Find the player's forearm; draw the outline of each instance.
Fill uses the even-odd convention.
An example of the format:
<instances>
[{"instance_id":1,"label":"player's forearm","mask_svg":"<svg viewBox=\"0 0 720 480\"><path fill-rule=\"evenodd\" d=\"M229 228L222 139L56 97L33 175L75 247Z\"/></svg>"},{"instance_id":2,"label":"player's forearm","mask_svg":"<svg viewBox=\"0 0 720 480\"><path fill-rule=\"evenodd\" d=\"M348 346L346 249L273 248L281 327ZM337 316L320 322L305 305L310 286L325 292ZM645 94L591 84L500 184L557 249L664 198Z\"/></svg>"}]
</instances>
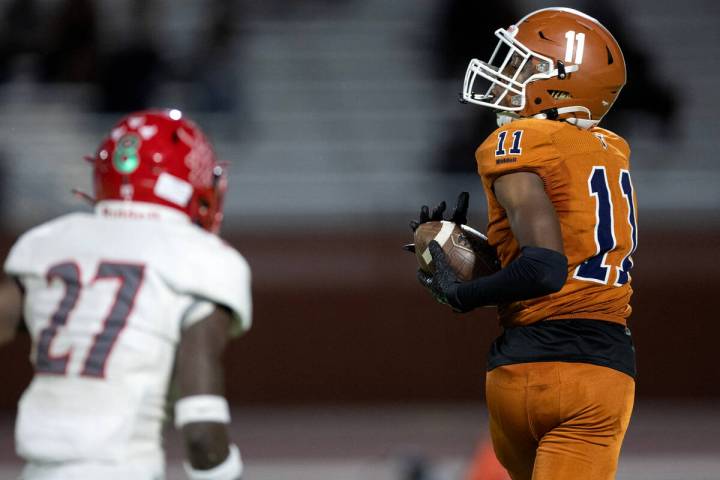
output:
<instances>
[{"instance_id":1,"label":"player's forearm","mask_svg":"<svg viewBox=\"0 0 720 480\"><path fill-rule=\"evenodd\" d=\"M476 307L501 304L530 299L550 294L559 291L565 283L567 272L567 258L561 253L550 249L534 247L524 247L519 257L514 260L506 267L492 275L457 284L454 294L456 303L461 306L463 311L468 311Z\"/></svg>"},{"instance_id":2,"label":"player's forearm","mask_svg":"<svg viewBox=\"0 0 720 480\"><path fill-rule=\"evenodd\" d=\"M0 328L0 346L4 345L11 342L15 338L16 332L16 328L7 328L4 326Z\"/></svg>"},{"instance_id":3,"label":"player's forearm","mask_svg":"<svg viewBox=\"0 0 720 480\"><path fill-rule=\"evenodd\" d=\"M241 478L243 467L239 449L229 441L226 425L230 423L230 413L226 400L222 397L215 395L195 395L188 397L183 397L175 404L175 424L177 428L181 429L186 443L187 459L184 463L185 472L190 480L236 480Z\"/></svg>"},{"instance_id":4,"label":"player's forearm","mask_svg":"<svg viewBox=\"0 0 720 480\"><path fill-rule=\"evenodd\" d=\"M0 346L10 342L14 339L22 316L23 294L19 284L13 279L5 279L0 284Z\"/></svg>"}]
</instances>

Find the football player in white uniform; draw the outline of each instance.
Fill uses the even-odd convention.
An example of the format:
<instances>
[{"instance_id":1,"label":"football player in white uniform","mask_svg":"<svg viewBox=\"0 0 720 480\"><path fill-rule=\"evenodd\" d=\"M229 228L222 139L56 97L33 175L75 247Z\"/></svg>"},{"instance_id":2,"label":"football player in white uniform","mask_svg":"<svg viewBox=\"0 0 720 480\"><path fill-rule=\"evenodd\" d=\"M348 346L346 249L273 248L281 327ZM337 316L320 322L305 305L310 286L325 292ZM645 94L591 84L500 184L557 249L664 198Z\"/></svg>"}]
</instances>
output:
<instances>
[{"instance_id":1,"label":"football player in white uniform","mask_svg":"<svg viewBox=\"0 0 720 480\"><path fill-rule=\"evenodd\" d=\"M39 226L22 235L12 249L4 266L9 279L0 288L0 342L9 341L22 316L32 337L32 359L35 375L20 401L16 429L16 450L26 462L22 478L32 480L100 479L107 480L157 480L165 477L161 435L168 385L174 369L180 398L175 405L175 423L185 437L187 460L183 465L190 480L233 480L241 477L242 465L238 449L228 438L229 409L223 394L221 354L229 337L249 329L251 320L250 270L242 255L215 236L222 219L222 200L227 180L203 132L177 110L136 112L124 118L113 128L93 157L95 213L71 213Z\"/></svg>"}]
</instances>

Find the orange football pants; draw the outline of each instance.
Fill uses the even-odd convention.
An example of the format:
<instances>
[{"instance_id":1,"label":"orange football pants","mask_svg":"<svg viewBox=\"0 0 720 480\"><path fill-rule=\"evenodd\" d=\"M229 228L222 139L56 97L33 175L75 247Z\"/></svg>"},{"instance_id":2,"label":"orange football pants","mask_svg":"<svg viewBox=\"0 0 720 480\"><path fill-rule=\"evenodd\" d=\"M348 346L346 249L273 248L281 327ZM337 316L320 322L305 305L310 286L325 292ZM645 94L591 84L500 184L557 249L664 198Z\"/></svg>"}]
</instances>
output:
<instances>
[{"instance_id":1,"label":"orange football pants","mask_svg":"<svg viewBox=\"0 0 720 480\"><path fill-rule=\"evenodd\" d=\"M632 377L613 369L584 363L550 362L516 364L495 368L487 374L486 392L493 446L499 460L514 480L614 480L622 442L629 423L633 405L635 383Z\"/></svg>"}]
</instances>

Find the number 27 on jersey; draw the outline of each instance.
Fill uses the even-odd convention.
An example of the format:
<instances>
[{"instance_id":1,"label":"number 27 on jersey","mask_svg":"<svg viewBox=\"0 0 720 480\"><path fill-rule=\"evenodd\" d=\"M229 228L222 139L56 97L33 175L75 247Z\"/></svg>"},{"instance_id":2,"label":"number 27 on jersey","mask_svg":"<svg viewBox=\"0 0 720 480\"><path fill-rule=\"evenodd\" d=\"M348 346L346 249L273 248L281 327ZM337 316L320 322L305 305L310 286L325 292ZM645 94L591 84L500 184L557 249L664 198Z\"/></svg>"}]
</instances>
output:
<instances>
[{"instance_id":1,"label":"number 27 on jersey","mask_svg":"<svg viewBox=\"0 0 720 480\"><path fill-rule=\"evenodd\" d=\"M98 267L95 278L92 283L103 280L114 280L119 282L119 287L105 319L97 318L97 322L102 322L99 330L94 336L90 347L82 364L81 376L89 377L104 378L107 361L119 335L125 327L133 306L135 298L142 284L144 265L115 262L101 262ZM49 325L41 330L37 339L36 364L36 371L40 373L65 375L73 351L72 347L65 354L57 356L51 353L51 346L58 333L59 329L66 326L68 321L72 321L72 313L75 309L83 287L80 277L80 269L75 261L66 261L51 267L46 275L48 283L59 279L65 286L64 294L55 311L51 316Z\"/></svg>"}]
</instances>

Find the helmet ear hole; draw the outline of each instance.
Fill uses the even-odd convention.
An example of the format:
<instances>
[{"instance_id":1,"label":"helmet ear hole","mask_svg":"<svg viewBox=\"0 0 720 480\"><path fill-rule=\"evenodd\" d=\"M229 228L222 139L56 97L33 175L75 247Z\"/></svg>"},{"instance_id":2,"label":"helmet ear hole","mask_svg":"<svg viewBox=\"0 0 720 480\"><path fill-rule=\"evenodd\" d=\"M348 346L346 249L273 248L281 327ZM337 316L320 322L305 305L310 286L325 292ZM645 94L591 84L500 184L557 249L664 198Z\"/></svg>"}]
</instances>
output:
<instances>
[{"instance_id":1,"label":"helmet ear hole","mask_svg":"<svg viewBox=\"0 0 720 480\"><path fill-rule=\"evenodd\" d=\"M607 55L607 59L608 65L612 65L614 63L614 59L610 50L609 47L606 46Z\"/></svg>"},{"instance_id":2,"label":"helmet ear hole","mask_svg":"<svg viewBox=\"0 0 720 480\"><path fill-rule=\"evenodd\" d=\"M210 204L206 198L201 196L198 200L198 207L199 213L203 215L207 214L207 212L210 206Z\"/></svg>"},{"instance_id":3,"label":"helmet ear hole","mask_svg":"<svg viewBox=\"0 0 720 480\"><path fill-rule=\"evenodd\" d=\"M534 102L537 106L538 105L542 103L542 99L540 97L536 97L534 100Z\"/></svg>"}]
</instances>

